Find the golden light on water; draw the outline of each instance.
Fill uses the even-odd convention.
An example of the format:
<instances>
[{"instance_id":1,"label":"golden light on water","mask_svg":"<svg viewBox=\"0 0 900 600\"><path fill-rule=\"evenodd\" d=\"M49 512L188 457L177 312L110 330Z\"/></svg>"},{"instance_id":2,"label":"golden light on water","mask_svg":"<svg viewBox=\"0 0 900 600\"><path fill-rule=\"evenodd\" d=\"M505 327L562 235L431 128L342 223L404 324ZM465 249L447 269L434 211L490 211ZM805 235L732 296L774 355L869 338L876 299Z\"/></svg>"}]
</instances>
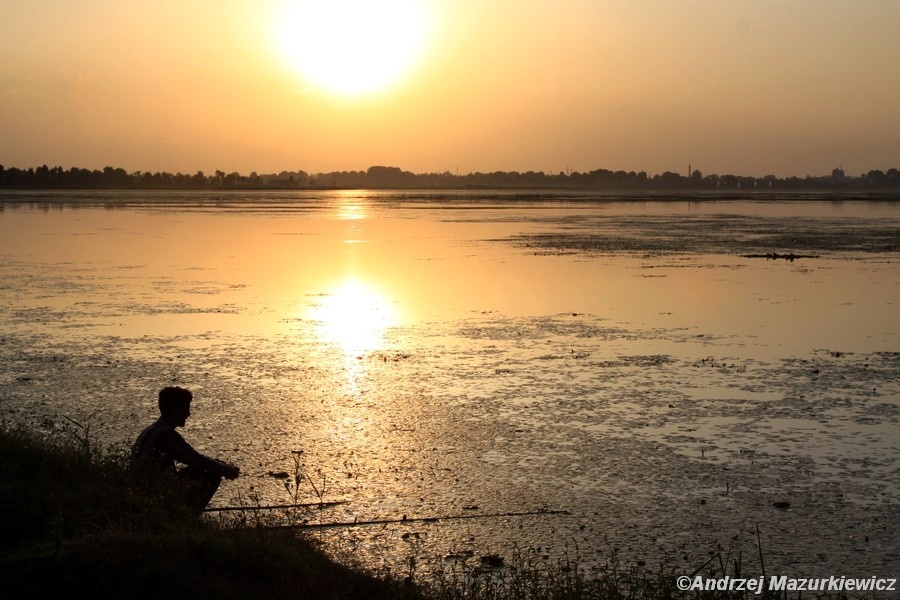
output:
<instances>
[{"instance_id":1,"label":"golden light on water","mask_svg":"<svg viewBox=\"0 0 900 600\"><path fill-rule=\"evenodd\" d=\"M375 350L383 346L386 331L397 323L397 313L391 301L373 286L355 278L349 278L320 298L320 302L311 308L311 318L317 325L322 339L339 347L348 355L354 355Z\"/></svg>"},{"instance_id":2,"label":"golden light on water","mask_svg":"<svg viewBox=\"0 0 900 600\"><path fill-rule=\"evenodd\" d=\"M353 193L348 192L346 193L338 193L338 200L336 203L336 216L338 220L345 221L353 221L365 219L367 216L367 202L363 199L354 197Z\"/></svg>"}]
</instances>

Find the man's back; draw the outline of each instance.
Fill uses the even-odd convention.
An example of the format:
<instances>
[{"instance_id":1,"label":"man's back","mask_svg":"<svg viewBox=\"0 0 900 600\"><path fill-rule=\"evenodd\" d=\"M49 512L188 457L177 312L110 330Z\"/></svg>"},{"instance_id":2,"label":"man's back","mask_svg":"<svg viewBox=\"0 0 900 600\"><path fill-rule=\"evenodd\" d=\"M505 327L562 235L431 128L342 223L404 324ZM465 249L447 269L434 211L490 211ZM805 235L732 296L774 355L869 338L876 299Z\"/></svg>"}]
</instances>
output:
<instances>
[{"instance_id":1,"label":"man's back","mask_svg":"<svg viewBox=\"0 0 900 600\"><path fill-rule=\"evenodd\" d=\"M137 438L132 448L132 461L142 462L149 467L155 467L161 472L176 472L175 458L167 449L171 444L170 437L174 435L182 438L175 430L175 428L163 419L159 419L144 429Z\"/></svg>"}]
</instances>

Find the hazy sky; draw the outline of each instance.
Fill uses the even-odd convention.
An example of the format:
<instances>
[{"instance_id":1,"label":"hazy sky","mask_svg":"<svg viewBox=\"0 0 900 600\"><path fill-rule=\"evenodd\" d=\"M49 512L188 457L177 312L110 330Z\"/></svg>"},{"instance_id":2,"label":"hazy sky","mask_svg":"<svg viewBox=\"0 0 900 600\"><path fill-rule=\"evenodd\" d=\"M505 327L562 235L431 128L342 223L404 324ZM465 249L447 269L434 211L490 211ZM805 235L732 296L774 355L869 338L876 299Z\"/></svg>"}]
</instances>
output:
<instances>
[{"instance_id":1,"label":"hazy sky","mask_svg":"<svg viewBox=\"0 0 900 600\"><path fill-rule=\"evenodd\" d=\"M97 168L110 165L132 170L257 172L360 170L379 163L414 171L574 170L613 169L686 172L688 164L706 173L800 175L825 173L842 164L849 174L900 166L900 0L371 0L357 7L347 0L337 16L318 13L339 0L156 0L0 0L0 165L26 167L43 164ZM335 54L362 68L351 80L393 65L402 75L388 85L354 95L338 92L310 79L297 65L333 71ZM399 57L378 53L400 39ZM402 16L397 21L381 21L393 10Z\"/></svg>"}]
</instances>

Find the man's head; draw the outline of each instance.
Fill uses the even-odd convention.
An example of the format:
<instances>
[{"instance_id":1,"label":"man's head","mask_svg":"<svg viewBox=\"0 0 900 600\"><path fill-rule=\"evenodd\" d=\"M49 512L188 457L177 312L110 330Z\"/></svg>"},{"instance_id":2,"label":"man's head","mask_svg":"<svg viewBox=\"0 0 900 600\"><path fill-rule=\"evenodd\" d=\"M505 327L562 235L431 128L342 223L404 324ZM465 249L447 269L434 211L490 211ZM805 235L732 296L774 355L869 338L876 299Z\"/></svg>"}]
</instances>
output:
<instances>
[{"instance_id":1,"label":"man's head","mask_svg":"<svg viewBox=\"0 0 900 600\"><path fill-rule=\"evenodd\" d=\"M171 386L160 389L158 403L161 416L173 426L184 426L186 420L190 415L190 404L192 400L192 393L187 389L176 386Z\"/></svg>"}]
</instances>

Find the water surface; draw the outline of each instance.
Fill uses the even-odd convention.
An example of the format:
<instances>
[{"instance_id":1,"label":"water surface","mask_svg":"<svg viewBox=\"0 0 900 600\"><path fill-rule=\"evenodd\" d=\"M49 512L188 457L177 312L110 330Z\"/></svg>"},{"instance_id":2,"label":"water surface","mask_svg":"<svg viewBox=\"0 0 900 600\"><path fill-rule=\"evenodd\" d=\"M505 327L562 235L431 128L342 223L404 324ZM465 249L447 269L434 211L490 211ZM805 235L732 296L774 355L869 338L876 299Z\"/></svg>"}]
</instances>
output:
<instances>
[{"instance_id":1,"label":"water surface","mask_svg":"<svg viewBox=\"0 0 900 600\"><path fill-rule=\"evenodd\" d=\"M5 418L57 431L72 417L105 441L129 442L155 414L155 391L172 382L195 390L195 408L184 434L201 450L240 464L245 476L225 484L214 502L288 502L295 496L275 474L294 472L294 456L307 476L296 498L351 501L341 507L285 520L340 521L566 509L571 513L327 530L317 535L379 567L402 568L413 555L422 571L487 554L509 556L515 546L537 560L552 560L576 547L586 567L618 556L627 564L698 566L719 545L754 555L759 525L768 568L795 576L897 572L900 353L898 311L900 208L891 202L737 201L599 201L588 194L378 193L54 193L5 194L0 220L0 410Z\"/></svg>"}]
</instances>

